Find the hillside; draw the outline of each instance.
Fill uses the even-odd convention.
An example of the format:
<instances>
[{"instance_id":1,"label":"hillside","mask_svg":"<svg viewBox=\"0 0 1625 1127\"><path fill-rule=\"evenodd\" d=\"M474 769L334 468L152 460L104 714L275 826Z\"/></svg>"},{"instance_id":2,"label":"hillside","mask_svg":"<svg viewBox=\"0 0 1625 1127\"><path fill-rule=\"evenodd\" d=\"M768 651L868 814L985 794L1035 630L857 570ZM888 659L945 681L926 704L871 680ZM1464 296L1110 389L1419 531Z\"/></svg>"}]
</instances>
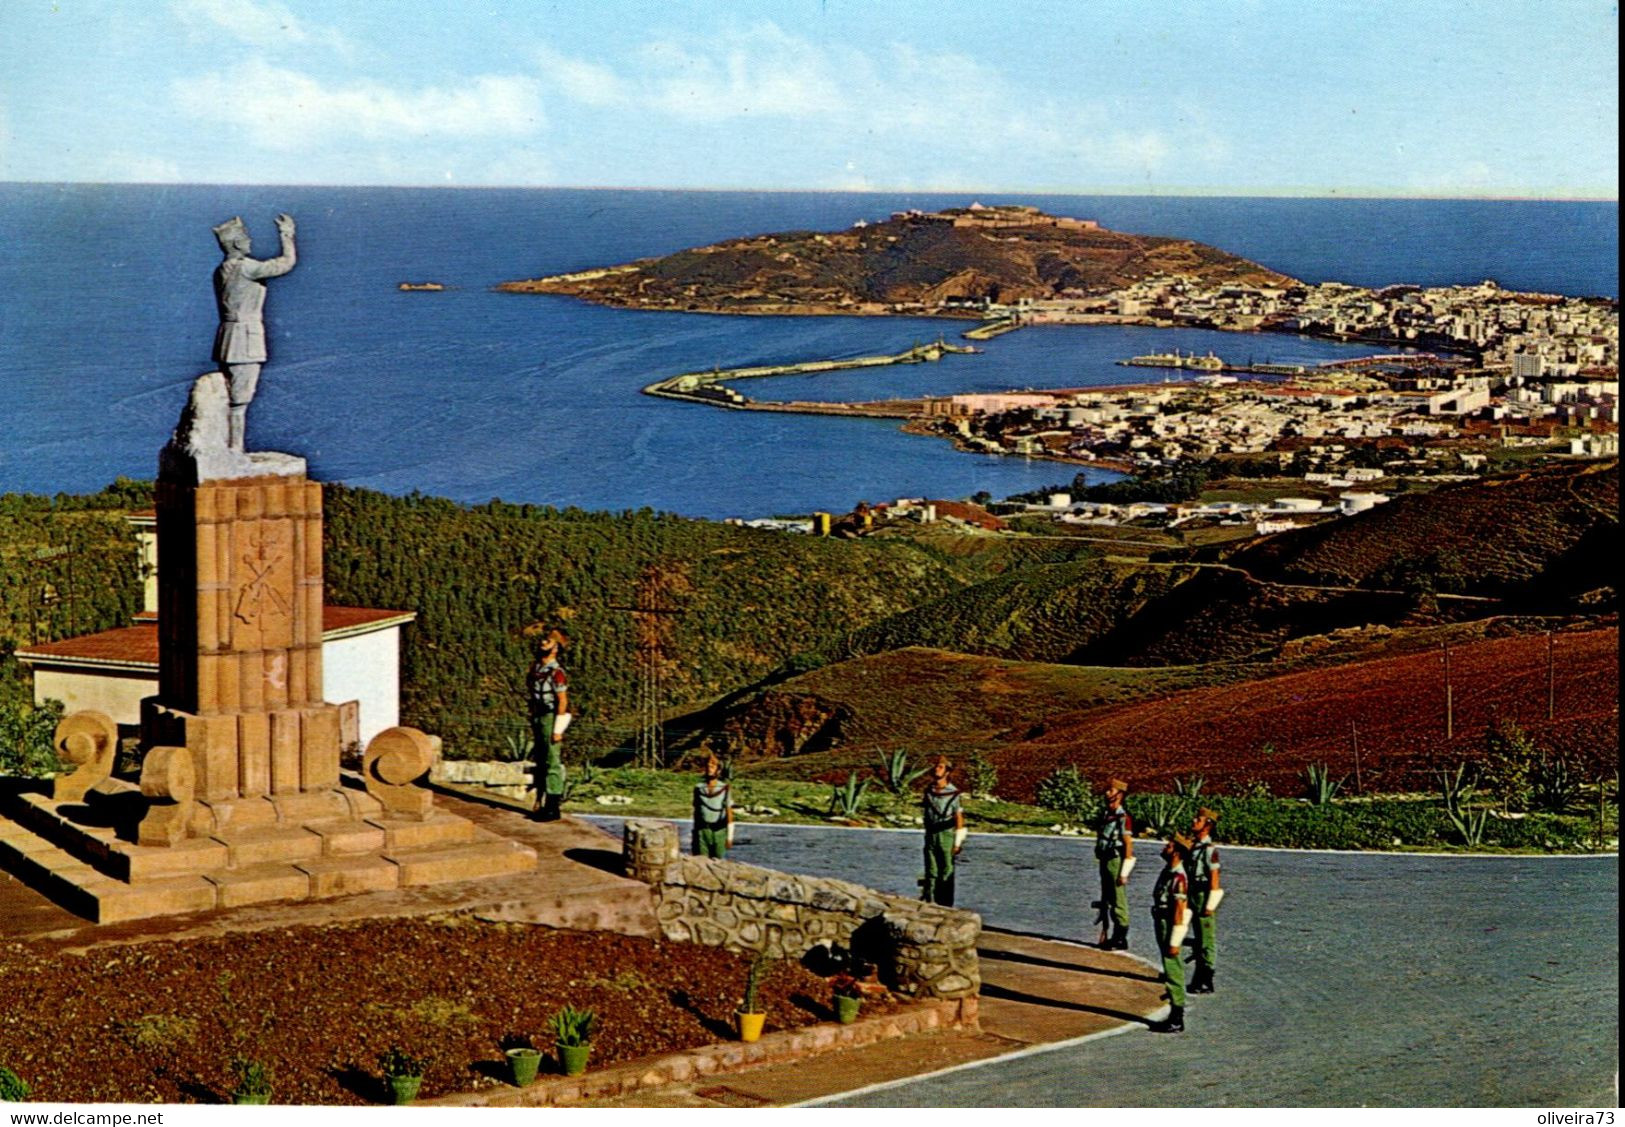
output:
<instances>
[{"instance_id":1,"label":"hillside","mask_svg":"<svg viewBox=\"0 0 1625 1127\"><path fill-rule=\"evenodd\" d=\"M1087 559L1068 563L1029 565L921 604L858 629L817 651L822 660L841 660L915 645L1016 660L1066 663L1147 606L1153 606L1193 572L1176 566L1149 568L1130 563Z\"/></svg>"},{"instance_id":2,"label":"hillside","mask_svg":"<svg viewBox=\"0 0 1625 1127\"><path fill-rule=\"evenodd\" d=\"M503 284L497 288L510 292L565 294L608 305L722 312L884 312L899 306L922 306L929 312L948 300L1009 302L1107 293L1159 272L1212 283L1289 284L1292 279L1247 260L1190 240L1114 232L1079 220L1056 219L1029 207L906 214L832 233L792 232L751 236L613 267Z\"/></svg>"},{"instance_id":3,"label":"hillside","mask_svg":"<svg viewBox=\"0 0 1625 1127\"><path fill-rule=\"evenodd\" d=\"M1426 494L1402 496L1357 516L1271 537L1230 556L1226 561L1256 577L1286 583L1454 592L1510 599L1530 605L1558 606L1614 582L1612 561L1620 558L1618 461L1557 466L1444 487Z\"/></svg>"},{"instance_id":4,"label":"hillside","mask_svg":"<svg viewBox=\"0 0 1625 1127\"><path fill-rule=\"evenodd\" d=\"M326 587L333 603L415 609L420 619L406 634L402 673L402 720L443 735L462 755L497 748L524 719L522 688L529 655L519 631L540 618L561 624L574 640L565 657L578 707L577 747L600 754L629 741L636 727L638 629L657 629L663 696L673 705L702 703L757 681L814 640L842 634L963 586L952 569L903 541L841 541L763 531L642 511L610 514L493 503L470 508L428 497L399 498L329 484L326 497ZM649 604L673 611L635 626L630 607Z\"/></svg>"},{"instance_id":5,"label":"hillside","mask_svg":"<svg viewBox=\"0 0 1625 1127\"><path fill-rule=\"evenodd\" d=\"M1587 779L1611 773L1617 759L1618 627L1579 620L1495 620L1444 627L1344 631L1293 648L1273 661L1138 669L1017 662L924 649L906 649L839 663L793 678L708 716L707 746L739 756L747 776L842 777L846 770L872 768L881 749L904 748L917 760L940 752L961 762L978 753L996 765L1001 796L1030 799L1038 780L1070 763L1093 779L1120 773L1138 788L1168 789L1174 779L1204 776L1209 790L1234 794L1257 783L1289 796L1299 792L1304 767L1324 761L1337 776L1353 774L1353 734L1359 733L1362 783L1367 790L1432 789L1435 770L1481 757L1484 729L1496 719L1515 719L1541 743L1575 756ZM1444 739L1443 643L1451 645L1454 739ZM1555 720L1546 719L1547 625L1561 626L1553 636Z\"/></svg>"},{"instance_id":6,"label":"hillside","mask_svg":"<svg viewBox=\"0 0 1625 1127\"><path fill-rule=\"evenodd\" d=\"M1068 762L1093 778L1117 772L1138 788L1169 786L1174 779L1201 775L1219 789L1232 791L1258 781L1285 795L1295 793L1308 763L1325 762L1337 777L1353 775L1355 724L1365 789L1388 792L1437 787L1436 770L1481 758L1485 728L1500 720L1515 720L1542 745L1576 756L1586 779L1610 776L1617 770L1618 629L1612 627L1560 633L1555 637L1556 684L1554 721L1547 721L1547 639L1541 634L1494 639L1451 648L1455 738L1446 740L1442 654L1436 651L1382 658L1176 693L1163 699L1101 708L1050 722L1041 736L1001 748L995 756L1003 792L1030 796L1039 779Z\"/></svg>"}]
</instances>

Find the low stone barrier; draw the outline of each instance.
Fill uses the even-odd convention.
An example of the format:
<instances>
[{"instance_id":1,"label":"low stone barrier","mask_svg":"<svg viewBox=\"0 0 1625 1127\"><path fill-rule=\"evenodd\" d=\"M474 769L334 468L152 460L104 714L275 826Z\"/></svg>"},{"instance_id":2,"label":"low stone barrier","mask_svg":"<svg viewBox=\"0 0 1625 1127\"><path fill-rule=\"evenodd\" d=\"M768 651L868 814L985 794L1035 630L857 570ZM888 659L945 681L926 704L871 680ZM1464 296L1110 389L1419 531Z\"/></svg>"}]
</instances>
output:
<instances>
[{"instance_id":1,"label":"low stone barrier","mask_svg":"<svg viewBox=\"0 0 1625 1127\"><path fill-rule=\"evenodd\" d=\"M431 768L429 775L430 782L477 786L508 798L519 799L533 798L533 764L529 761L437 760Z\"/></svg>"},{"instance_id":2,"label":"low stone barrier","mask_svg":"<svg viewBox=\"0 0 1625 1127\"><path fill-rule=\"evenodd\" d=\"M814 947L838 942L879 967L882 980L899 995L953 999L976 995L980 985L976 946L982 922L977 914L882 893L839 879L788 874L747 864L680 855L676 825L651 819L630 819L622 832L625 873L656 888L659 927L666 938L741 951L761 951L780 958L798 958Z\"/></svg>"},{"instance_id":3,"label":"low stone barrier","mask_svg":"<svg viewBox=\"0 0 1625 1127\"><path fill-rule=\"evenodd\" d=\"M946 1030L977 1027L977 998L970 997L955 1001L926 1001L911 1003L896 1013L862 1018L850 1026L824 1022L795 1029L765 1033L756 1043L724 1042L656 1057L590 1070L580 1077L542 1076L524 1089L503 1085L416 1101L416 1106L443 1107L525 1107L569 1105L598 1100L632 1097L638 1092L749 1069L761 1065L804 1059L821 1053L864 1046L891 1039Z\"/></svg>"}]
</instances>

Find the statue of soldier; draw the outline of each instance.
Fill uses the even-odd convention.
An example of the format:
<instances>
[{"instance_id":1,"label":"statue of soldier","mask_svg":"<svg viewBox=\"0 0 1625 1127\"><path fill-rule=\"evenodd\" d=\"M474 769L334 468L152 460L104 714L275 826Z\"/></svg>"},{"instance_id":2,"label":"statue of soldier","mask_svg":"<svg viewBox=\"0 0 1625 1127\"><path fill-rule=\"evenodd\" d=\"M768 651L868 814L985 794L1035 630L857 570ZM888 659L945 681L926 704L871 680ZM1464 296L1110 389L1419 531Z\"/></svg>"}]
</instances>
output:
<instances>
[{"instance_id":1,"label":"statue of soldier","mask_svg":"<svg viewBox=\"0 0 1625 1127\"><path fill-rule=\"evenodd\" d=\"M238 216L212 228L225 257L212 276L220 320L213 355L227 379L230 401L229 448L243 453L247 407L254 397L262 364L267 360L263 313L266 290L264 280L288 273L296 265L295 222L288 214L279 214L275 220L280 239L280 254L274 259L258 260L249 257L252 246L246 227Z\"/></svg>"}]
</instances>

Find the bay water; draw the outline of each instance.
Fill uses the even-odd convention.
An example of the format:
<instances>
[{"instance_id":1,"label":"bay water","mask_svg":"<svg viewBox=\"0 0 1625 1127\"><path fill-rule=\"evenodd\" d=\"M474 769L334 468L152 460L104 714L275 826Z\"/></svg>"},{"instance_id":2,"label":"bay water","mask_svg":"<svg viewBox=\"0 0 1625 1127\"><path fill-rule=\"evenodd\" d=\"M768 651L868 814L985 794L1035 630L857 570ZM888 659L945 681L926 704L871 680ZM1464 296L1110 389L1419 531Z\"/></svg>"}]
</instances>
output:
<instances>
[{"instance_id":1,"label":"bay water","mask_svg":"<svg viewBox=\"0 0 1625 1127\"><path fill-rule=\"evenodd\" d=\"M892 352L969 327L966 322L903 318L739 317L603 309L563 297L493 293L496 282L603 266L756 232L835 229L904 209L968 205L969 195L204 186L0 184L0 492L93 491L120 475L148 479L196 375L212 368L214 224L241 214L256 238L256 258L276 253L273 215L288 211L299 222L299 267L270 284L267 324L271 352L249 420L249 446L305 455L314 477L394 492L616 510L644 507L710 518L844 510L861 499L1010 493L1071 479L1074 468L1043 461L962 453L940 440L901 434L895 421L737 412L641 396L641 386L685 370ZM1512 289L1617 297L1617 206L1611 203L986 195L982 203L1028 203L1130 232L1196 238L1311 282L1453 284L1492 278ZM750 382L744 390L755 398L857 399L1162 380L1162 373L1116 365L1135 353L1210 350L1232 361L1312 362L1378 351L1292 336L1093 326L1025 329L939 363ZM442 283L444 292L400 292L401 281Z\"/></svg>"}]
</instances>

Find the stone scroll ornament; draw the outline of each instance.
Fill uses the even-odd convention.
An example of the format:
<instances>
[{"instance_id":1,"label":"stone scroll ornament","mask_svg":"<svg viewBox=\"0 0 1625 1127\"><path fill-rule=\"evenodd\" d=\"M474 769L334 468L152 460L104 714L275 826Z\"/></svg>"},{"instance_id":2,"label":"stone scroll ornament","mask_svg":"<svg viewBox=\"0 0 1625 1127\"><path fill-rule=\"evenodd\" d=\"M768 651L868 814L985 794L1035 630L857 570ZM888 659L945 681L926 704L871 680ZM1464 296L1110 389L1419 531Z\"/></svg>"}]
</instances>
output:
<instances>
[{"instance_id":1,"label":"stone scroll ornament","mask_svg":"<svg viewBox=\"0 0 1625 1127\"><path fill-rule=\"evenodd\" d=\"M52 798L59 803L82 802L88 792L111 775L118 746L117 726L109 716L99 711L83 710L64 717L56 726L53 742L57 757L75 767L71 773L53 779Z\"/></svg>"},{"instance_id":2,"label":"stone scroll ornament","mask_svg":"<svg viewBox=\"0 0 1625 1127\"><path fill-rule=\"evenodd\" d=\"M437 742L417 728L398 726L381 731L369 743L363 757L363 777L368 793L381 802L388 814L420 818L427 817L433 809L433 792L414 784L428 772L438 756Z\"/></svg>"},{"instance_id":3,"label":"stone scroll ornament","mask_svg":"<svg viewBox=\"0 0 1625 1127\"><path fill-rule=\"evenodd\" d=\"M187 837L194 810L195 786L195 767L191 752L187 748L160 746L149 749L144 760L140 780L142 795L151 800L147 813L139 825L137 842L142 845L173 845Z\"/></svg>"}]
</instances>

